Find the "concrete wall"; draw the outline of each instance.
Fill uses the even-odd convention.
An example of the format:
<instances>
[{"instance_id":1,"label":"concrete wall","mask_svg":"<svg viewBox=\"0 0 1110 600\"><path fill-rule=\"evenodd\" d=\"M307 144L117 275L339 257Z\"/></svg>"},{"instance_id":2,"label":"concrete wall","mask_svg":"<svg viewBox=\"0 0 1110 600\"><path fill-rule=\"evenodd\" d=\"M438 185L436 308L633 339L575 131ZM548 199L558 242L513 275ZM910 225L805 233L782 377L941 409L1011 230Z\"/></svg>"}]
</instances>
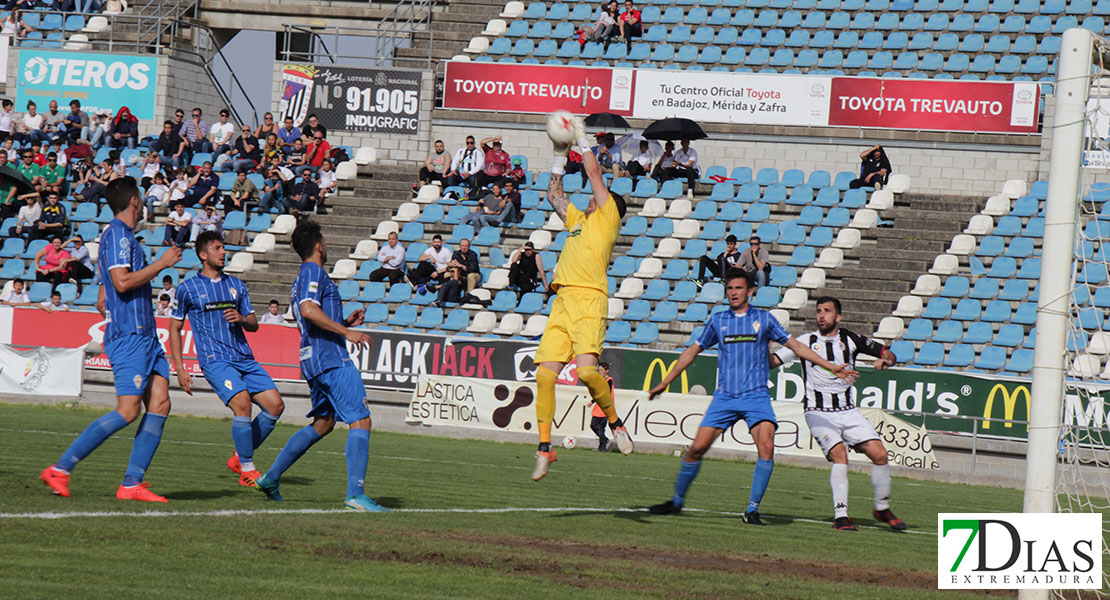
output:
<instances>
[{"instance_id":1,"label":"concrete wall","mask_svg":"<svg viewBox=\"0 0 1110 600\"><path fill-rule=\"evenodd\" d=\"M362 146L371 146L377 148L377 159L380 164L393 165L419 161L423 162L430 150L431 123L434 98L434 78L432 72L426 71L422 73L421 98L418 113L419 122L418 133L413 135L393 134L376 134L360 132L328 131L329 142L333 145L348 145L356 149ZM274 67L271 108L276 120L279 116L282 90L281 81L283 65L282 61L276 61Z\"/></svg>"},{"instance_id":2,"label":"concrete wall","mask_svg":"<svg viewBox=\"0 0 1110 600\"><path fill-rule=\"evenodd\" d=\"M916 143L909 141L883 141L895 173L908 174L912 179L912 191L944 195L956 194L989 196L998 193L1007 179L1036 180L1041 165L1038 147L971 147L956 149L945 148L936 143ZM736 166L747 166L754 169L773 167L780 171L795 168L808 172L816 170L859 172L858 153L874 144L862 130L858 143L816 138L762 136L729 134L713 134L712 139L694 141L701 166L721 165L730 169ZM500 134L504 136L506 152L528 156L531 170L546 168L550 161L551 145L540 125L518 123L493 125L476 119L470 121L434 119L431 126L432 139L443 139L450 153L462 146L466 135L471 134L478 138ZM496 122L496 113L489 113L490 120Z\"/></svg>"}]
</instances>

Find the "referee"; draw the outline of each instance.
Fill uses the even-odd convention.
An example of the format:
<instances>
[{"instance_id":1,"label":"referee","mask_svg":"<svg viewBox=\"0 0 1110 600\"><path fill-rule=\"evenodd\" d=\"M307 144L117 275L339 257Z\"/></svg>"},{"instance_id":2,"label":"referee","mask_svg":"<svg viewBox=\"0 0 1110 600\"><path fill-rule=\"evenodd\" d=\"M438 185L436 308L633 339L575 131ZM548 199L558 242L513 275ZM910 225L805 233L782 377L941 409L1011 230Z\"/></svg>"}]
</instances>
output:
<instances>
[{"instance_id":1,"label":"referee","mask_svg":"<svg viewBox=\"0 0 1110 600\"><path fill-rule=\"evenodd\" d=\"M858 373L846 365L835 365L792 338L771 314L763 310L749 306L749 298L755 290L749 274L741 270L731 270L726 276L726 292L730 308L711 315L700 338L680 355L675 366L660 383L648 393L652 400L689 366L702 350L719 344L717 385L713 397L693 442L685 457L676 480L672 499L648 508L652 514L674 514L681 511L688 490L701 466L701 460L716 438L743 418L756 445L758 458L753 475L749 504L742 520L747 524L763 525L758 509L773 470L774 434L778 427L768 390L769 368L769 342L774 341L784 345L800 357L823 367L838 378L852 380Z\"/></svg>"},{"instance_id":2,"label":"referee","mask_svg":"<svg viewBox=\"0 0 1110 600\"><path fill-rule=\"evenodd\" d=\"M807 425L832 465L830 477L834 507L834 529L852 531L858 530L847 514L848 487L847 468L847 446L863 453L872 461L871 478L874 494L874 518L899 531L907 529L905 523L890 511L891 476L886 450L873 426L855 406L855 390L850 382L832 376L824 369L803 357L803 379L805 383L804 413ZM794 340L827 360L842 364L854 365L857 356L862 353L878 357L874 364L875 369L884 369L896 363L896 357L887 347L841 327L841 303L834 297L820 297L816 304L817 331L799 336ZM776 351L770 360L771 369L792 362L798 357L788 346Z\"/></svg>"}]
</instances>

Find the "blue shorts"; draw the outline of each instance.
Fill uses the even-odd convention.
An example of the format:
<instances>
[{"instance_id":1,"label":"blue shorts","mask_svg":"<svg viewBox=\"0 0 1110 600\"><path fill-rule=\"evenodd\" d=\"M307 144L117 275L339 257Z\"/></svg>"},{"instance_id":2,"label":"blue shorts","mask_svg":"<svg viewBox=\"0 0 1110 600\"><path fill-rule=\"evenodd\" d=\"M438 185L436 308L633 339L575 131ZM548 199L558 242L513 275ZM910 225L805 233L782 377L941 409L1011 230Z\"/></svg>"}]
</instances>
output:
<instances>
[{"instance_id":1,"label":"blue shorts","mask_svg":"<svg viewBox=\"0 0 1110 600\"><path fill-rule=\"evenodd\" d=\"M365 391L360 372L352 365L327 370L308 380L312 405L312 410L305 416L314 417L332 417L349 424L370 417L370 412L365 403Z\"/></svg>"},{"instance_id":2,"label":"blue shorts","mask_svg":"<svg viewBox=\"0 0 1110 600\"><path fill-rule=\"evenodd\" d=\"M760 422L770 421L777 431L777 420L771 405L770 395L762 392L738 397L714 397L706 411L700 426L724 429L730 429L740 418L744 420L749 430Z\"/></svg>"},{"instance_id":3,"label":"blue shorts","mask_svg":"<svg viewBox=\"0 0 1110 600\"><path fill-rule=\"evenodd\" d=\"M112 368L117 396L143 396L146 392L151 375L158 375L169 380L169 370L164 351L156 336L151 335L130 334L113 340L103 345Z\"/></svg>"},{"instance_id":4,"label":"blue shorts","mask_svg":"<svg viewBox=\"0 0 1110 600\"><path fill-rule=\"evenodd\" d=\"M238 393L245 391L252 395L276 388L269 374L255 361L234 362L217 360L208 362L201 368L205 378L225 405Z\"/></svg>"}]
</instances>

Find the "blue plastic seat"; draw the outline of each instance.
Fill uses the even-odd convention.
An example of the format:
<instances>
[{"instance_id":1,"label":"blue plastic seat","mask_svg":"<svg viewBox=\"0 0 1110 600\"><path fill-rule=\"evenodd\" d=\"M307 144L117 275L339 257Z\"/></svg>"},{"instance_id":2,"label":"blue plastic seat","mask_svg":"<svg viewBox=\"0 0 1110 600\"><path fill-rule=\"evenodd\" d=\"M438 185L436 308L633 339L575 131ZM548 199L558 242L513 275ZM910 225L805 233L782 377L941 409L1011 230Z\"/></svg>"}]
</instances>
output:
<instances>
[{"instance_id":1,"label":"blue plastic seat","mask_svg":"<svg viewBox=\"0 0 1110 600\"><path fill-rule=\"evenodd\" d=\"M904 340L919 341L927 341L933 336L933 323L928 319L918 318L909 323L902 337Z\"/></svg>"},{"instance_id":2,"label":"blue plastic seat","mask_svg":"<svg viewBox=\"0 0 1110 600\"><path fill-rule=\"evenodd\" d=\"M678 319L678 304L671 301L663 301L656 304L654 308L651 312L648 320L652 322L667 323L672 322Z\"/></svg>"},{"instance_id":3,"label":"blue plastic seat","mask_svg":"<svg viewBox=\"0 0 1110 600\"><path fill-rule=\"evenodd\" d=\"M982 320L989 323L1000 323L1008 321L1012 314L1012 309L1009 302L1001 300L991 300L987 305L982 314Z\"/></svg>"},{"instance_id":4,"label":"blue plastic seat","mask_svg":"<svg viewBox=\"0 0 1110 600\"><path fill-rule=\"evenodd\" d=\"M926 342L921 347L913 358L913 363L918 365L927 366L934 366L939 364L944 357L944 349L941 344L934 342Z\"/></svg>"},{"instance_id":5,"label":"blue plastic seat","mask_svg":"<svg viewBox=\"0 0 1110 600\"><path fill-rule=\"evenodd\" d=\"M530 292L523 295L520 300L515 309L516 313L527 315L538 313L543 309L544 301L544 295L536 292Z\"/></svg>"},{"instance_id":6,"label":"blue plastic seat","mask_svg":"<svg viewBox=\"0 0 1110 600\"><path fill-rule=\"evenodd\" d=\"M991 324L983 321L979 321L970 323L963 338L963 343L968 344L980 345L989 343L994 337L994 332Z\"/></svg>"},{"instance_id":7,"label":"blue plastic seat","mask_svg":"<svg viewBox=\"0 0 1110 600\"><path fill-rule=\"evenodd\" d=\"M921 316L935 321L947 319L950 315L952 310L952 303L950 299L941 297L934 297L929 300L924 309Z\"/></svg>"},{"instance_id":8,"label":"blue plastic seat","mask_svg":"<svg viewBox=\"0 0 1110 600\"><path fill-rule=\"evenodd\" d=\"M657 301L665 299L670 293L670 286L669 282L661 279L654 279L649 281L641 297L642 299L652 301Z\"/></svg>"},{"instance_id":9,"label":"blue plastic seat","mask_svg":"<svg viewBox=\"0 0 1110 600\"><path fill-rule=\"evenodd\" d=\"M787 265L797 267L808 267L816 260L816 251L814 247L810 246L798 246L793 250L791 255L787 262Z\"/></svg>"},{"instance_id":10,"label":"blue plastic seat","mask_svg":"<svg viewBox=\"0 0 1110 600\"><path fill-rule=\"evenodd\" d=\"M946 320L939 323L936 331L932 337L932 341L943 343L954 343L962 339L964 333L963 322L952 320Z\"/></svg>"},{"instance_id":11,"label":"blue plastic seat","mask_svg":"<svg viewBox=\"0 0 1110 600\"><path fill-rule=\"evenodd\" d=\"M649 237L641 236L634 240L630 249L626 254L633 257L644 257L649 255L654 251L655 243L653 239Z\"/></svg>"},{"instance_id":12,"label":"blue plastic seat","mask_svg":"<svg viewBox=\"0 0 1110 600\"><path fill-rule=\"evenodd\" d=\"M1023 374L1031 371L1033 362L1033 351L1029 349L1015 349L1006 365L1006 370L1015 373Z\"/></svg>"},{"instance_id":13,"label":"blue plastic seat","mask_svg":"<svg viewBox=\"0 0 1110 600\"><path fill-rule=\"evenodd\" d=\"M944 365L952 367L964 367L968 366L973 362L975 355L973 346L965 344L958 344L953 346L944 360Z\"/></svg>"},{"instance_id":14,"label":"blue plastic seat","mask_svg":"<svg viewBox=\"0 0 1110 600\"><path fill-rule=\"evenodd\" d=\"M1010 323L1002 324L997 334L994 335L993 343L997 346L1008 348L1015 348L1020 345L1025 335L1024 330L1020 325Z\"/></svg>"}]
</instances>

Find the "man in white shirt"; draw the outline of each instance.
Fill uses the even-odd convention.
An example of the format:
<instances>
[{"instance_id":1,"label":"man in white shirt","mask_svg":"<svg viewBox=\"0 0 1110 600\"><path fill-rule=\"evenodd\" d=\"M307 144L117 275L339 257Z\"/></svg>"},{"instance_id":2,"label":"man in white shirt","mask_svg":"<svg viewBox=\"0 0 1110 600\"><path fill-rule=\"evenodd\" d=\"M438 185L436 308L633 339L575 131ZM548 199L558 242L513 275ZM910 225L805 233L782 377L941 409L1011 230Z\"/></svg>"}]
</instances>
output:
<instances>
[{"instance_id":1,"label":"man in white shirt","mask_svg":"<svg viewBox=\"0 0 1110 600\"><path fill-rule=\"evenodd\" d=\"M470 189L474 187L474 176L482 171L484 164L484 153L476 147L475 138L467 135L465 146L457 151L453 158L450 169L446 175L446 182L448 186L462 185Z\"/></svg>"},{"instance_id":2,"label":"man in white shirt","mask_svg":"<svg viewBox=\"0 0 1110 600\"><path fill-rule=\"evenodd\" d=\"M229 111L226 109L221 109L219 113L219 122L211 126L209 130L208 137L214 149L214 155L218 156L220 153L228 152L231 148L232 140L235 130L235 126L229 122Z\"/></svg>"},{"instance_id":3,"label":"man in white shirt","mask_svg":"<svg viewBox=\"0 0 1110 600\"><path fill-rule=\"evenodd\" d=\"M593 151L604 171L610 172L615 177L623 177L625 172L620 146L615 144L615 137L614 133L600 132L594 136L598 144L593 147Z\"/></svg>"},{"instance_id":4,"label":"man in white shirt","mask_svg":"<svg viewBox=\"0 0 1110 600\"><path fill-rule=\"evenodd\" d=\"M191 213L184 210L184 204L179 201L174 204L174 211L169 214L166 218L165 224L164 245L176 245L180 247L184 247L188 239L192 217Z\"/></svg>"},{"instance_id":5,"label":"man in white shirt","mask_svg":"<svg viewBox=\"0 0 1110 600\"><path fill-rule=\"evenodd\" d=\"M388 237L388 244L380 248L377 259L383 265L369 274L369 281L374 282L388 279L391 284L400 282L404 275L405 248L398 242L398 234L392 231Z\"/></svg>"},{"instance_id":6,"label":"man in white shirt","mask_svg":"<svg viewBox=\"0 0 1110 600\"><path fill-rule=\"evenodd\" d=\"M280 312L280 305L278 300L274 299L269 302L268 310L259 320L260 323L267 324L284 324L284 319Z\"/></svg>"},{"instance_id":7,"label":"man in white shirt","mask_svg":"<svg viewBox=\"0 0 1110 600\"><path fill-rule=\"evenodd\" d=\"M41 309L47 312L64 311L69 311L70 307L66 304L62 302L61 293L58 291L53 291L51 295L50 299L44 301L39 305Z\"/></svg>"},{"instance_id":8,"label":"man in white shirt","mask_svg":"<svg viewBox=\"0 0 1110 600\"><path fill-rule=\"evenodd\" d=\"M0 299L0 303L11 306L25 306L30 304L29 297L24 288L24 281L17 279L13 280L11 289Z\"/></svg>"},{"instance_id":9,"label":"man in white shirt","mask_svg":"<svg viewBox=\"0 0 1110 600\"><path fill-rule=\"evenodd\" d=\"M38 201L38 194L26 194L19 197L28 203L21 207L18 212L16 226L9 231L9 236L28 238L33 233L34 225L41 217L42 209Z\"/></svg>"},{"instance_id":10,"label":"man in white shirt","mask_svg":"<svg viewBox=\"0 0 1110 600\"><path fill-rule=\"evenodd\" d=\"M698 156L696 151L690 147L690 141L687 137L680 140L681 148L675 152L674 157L675 168L674 173L675 178L686 178L688 183L688 194L692 197L696 182L699 176Z\"/></svg>"},{"instance_id":11,"label":"man in white shirt","mask_svg":"<svg viewBox=\"0 0 1110 600\"><path fill-rule=\"evenodd\" d=\"M205 205L204 212L196 216L192 221L191 234L190 241L195 242L197 237L201 232L210 230L214 231L221 232L222 228L222 218L213 205Z\"/></svg>"},{"instance_id":12,"label":"man in white shirt","mask_svg":"<svg viewBox=\"0 0 1110 600\"><path fill-rule=\"evenodd\" d=\"M649 175L651 170L652 162L652 157L649 142L642 139L639 143L639 152L632 157L627 163L627 171L629 176L635 178Z\"/></svg>"},{"instance_id":13,"label":"man in white shirt","mask_svg":"<svg viewBox=\"0 0 1110 600\"><path fill-rule=\"evenodd\" d=\"M432 245L427 248L420 258L417 265L408 274L409 281L420 290L421 287L428 291L435 291L438 283L442 283L447 274L448 265L452 256L451 250L443 245L441 236L437 234L432 237Z\"/></svg>"}]
</instances>

